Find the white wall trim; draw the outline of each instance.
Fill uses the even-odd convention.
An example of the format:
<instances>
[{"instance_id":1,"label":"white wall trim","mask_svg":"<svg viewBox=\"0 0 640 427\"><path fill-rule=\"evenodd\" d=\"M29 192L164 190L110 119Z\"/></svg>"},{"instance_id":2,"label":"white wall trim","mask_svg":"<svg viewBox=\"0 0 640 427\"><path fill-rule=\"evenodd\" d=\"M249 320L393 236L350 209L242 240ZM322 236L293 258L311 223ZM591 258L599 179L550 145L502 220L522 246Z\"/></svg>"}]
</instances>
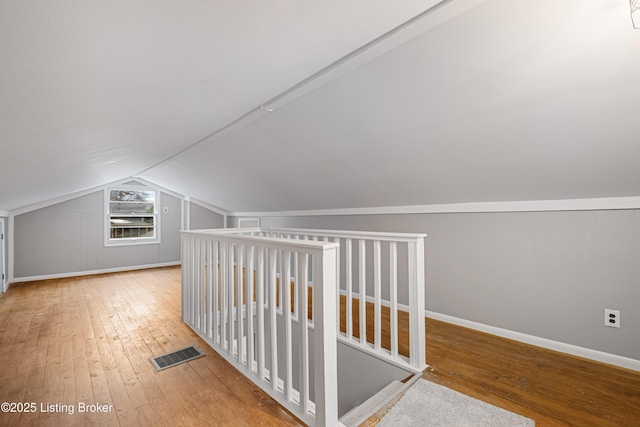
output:
<instances>
[{"instance_id":1,"label":"white wall trim","mask_svg":"<svg viewBox=\"0 0 640 427\"><path fill-rule=\"evenodd\" d=\"M210 204L200 200L191 197L190 202L204 208L214 212L220 215L225 216L229 215L229 212L223 209Z\"/></svg>"},{"instance_id":2,"label":"white wall trim","mask_svg":"<svg viewBox=\"0 0 640 427\"><path fill-rule=\"evenodd\" d=\"M8 248L8 265L6 266L7 272L7 284L9 284L13 281L14 267L14 245L15 227L14 225L15 221L14 214L10 213L8 224L9 231Z\"/></svg>"},{"instance_id":3,"label":"white wall trim","mask_svg":"<svg viewBox=\"0 0 640 427\"><path fill-rule=\"evenodd\" d=\"M505 338L572 355L636 371L640 371L640 360L630 358L561 342L504 329L467 320L426 310L425 313L426 317L494 335Z\"/></svg>"},{"instance_id":4,"label":"white wall trim","mask_svg":"<svg viewBox=\"0 0 640 427\"><path fill-rule=\"evenodd\" d=\"M576 199L552 200L488 202L459 203L424 205L394 206L380 207L333 209L299 210L256 212L231 212L230 216L241 217L313 216L358 215L410 214L457 213L523 212L568 211L640 209L640 196L624 197Z\"/></svg>"},{"instance_id":5,"label":"white wall trim","mask_svg":"<svg viewBox=\"0 0 640 427\"><path fill-rule=\"evenodd\" d=\"M181 265L181 261L175 261L171 262L168 262L152 264L132 266L120 267L96 270L77 272L64 273L34 276L22 277L14 278L11 283L18 283L45 280L93 275L132 271L155 268L167 267Z\"/></svg>"},{"instance_id":6,"label":"white wall trim","mask_svg":"<svg viewBox=\"0 0 640 427\"><path fill-rule=\"evenodd\" d=\"M182 229L185 230L190 230L191 205L191 200L189 196L185 196L183 200L182 207Z\"/></svg>"},{"instance_id":7,"label":"white wall trim","mask_svg":"<svg viewBox=\"0 0 640 427\"><path fill-rule=\"evenodd\" d=\"M91 194L113 187L121 186L130 181L135 180L148 187L179 199L184 199L184 195L178 193L138 177L128 177L122 179L91 188L44 201L17 209L10 211L10 216L15 216L41 209Z\"/></svg>"},{"instance_id":8,"label":"white wall trim","mask_svg":"<svg viewBox=\"0 0 640 427\"><path fill-rule=\"evenodd\" d=\"M0 210L0 217L7 217L9 216L9 212L7 211Z\"/></svg>"},{"instance_id":9,"label":"white wall trim","mask_svg":"<svg viewBox=\"0 0 640 427\"><path fill-rule=\"evenodd\" d=\"M253 227L260 227L261 220L260 217L243 217L238 220L238 228ZM254 224L257 222L257 225ZM249 223L249 225L246 224Z\"/></svg>"}]
</instances>

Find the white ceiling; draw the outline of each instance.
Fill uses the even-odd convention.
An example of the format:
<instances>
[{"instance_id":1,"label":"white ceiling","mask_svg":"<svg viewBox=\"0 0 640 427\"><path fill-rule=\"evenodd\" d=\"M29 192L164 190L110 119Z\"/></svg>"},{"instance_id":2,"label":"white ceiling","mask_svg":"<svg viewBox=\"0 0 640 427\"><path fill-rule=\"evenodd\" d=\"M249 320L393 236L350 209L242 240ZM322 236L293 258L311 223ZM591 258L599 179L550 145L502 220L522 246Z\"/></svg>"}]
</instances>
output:
<instances>
[{"instance_id":1,"label":"white ceiling","mask_svg":"<svg viewBox=\"0 0 640 427\"><path fill-rule=\"evenodd\" d=\"M281 93L436 3L432 1L226 1L104 2L84 1L28 2L13 0L0 2L0 208L8 210L134 175L232 211L257 211L361 207L487 201L560 199L640 195L640 143L636 111L640 86L640 31L632 29L626 0L484 0L456 0L338 64L279 98ZM264 103L273 113L258 109Z\"/></svg>"}]
</instances>

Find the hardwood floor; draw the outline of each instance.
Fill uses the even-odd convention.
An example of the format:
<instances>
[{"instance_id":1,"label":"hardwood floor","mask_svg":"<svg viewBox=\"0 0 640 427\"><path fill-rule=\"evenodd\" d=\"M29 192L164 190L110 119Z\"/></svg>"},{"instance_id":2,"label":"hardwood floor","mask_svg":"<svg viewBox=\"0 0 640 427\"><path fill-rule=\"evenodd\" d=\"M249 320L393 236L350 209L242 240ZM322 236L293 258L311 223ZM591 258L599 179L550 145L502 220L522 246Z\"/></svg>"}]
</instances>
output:
<instances>
[{"instance_id":1,"label":"hardwood floor","mask_svg":"<svg viewBox=\"0 0 640 427\"><path fill-rule=\"evenodd\" d=\"M258 425L281 426L300 425L300 423L214 352L180 320L180 270L175 268L162 269L13 285L0 300L0 402L36 403L36 411L29 413L0 413L0 426L52 425L191 426L251 426ZM192 344L197 344L208 356L160 372L156 371L148 359ZM80 403L112 405L112 410L102 413L80 413Z\"/></svg>"},{"instance_id":2,"label":"hardwood floor","mask_svg":"<svg viewBox=\"0 0 640 427\"><path fill-rule=\"evenodd\" d=\"M231 425L300 425L299 422L215 353L180 320L180 268L160 269L13 285L0 300L0 402L37 403L37 411L30 413L0 413L0 425L116 425L126 426L149 425ZM423 377L535 420L538 426L640 426L640 373L596 363L436 321L427 318L427 362L432 366ZM207 353L206 357L160 372L155 371L148 358L195 343ZM102 413L79 413L79 402L112 405L112 410ZM406 348L408 337L401 336L401 348ZM377 418L373 417L365 424L375 425ZM75 414L66 413L72 404ZM49 408L58 403L68 407Z\"/></svg>"},{"instance_id":3,"label":"hardwood floor","mask_svg":"<svg viewBox=\"0 0 640 427\"><path fill-rule=\"evenodd\" d=\"M427 318L425 326L426 332L426 359L430 366L423 374L423 378L443 385L468 395L535 420L537 426L626 426L640 426L640 372L619 368L487 334ZM399 330L399 353L409 355L408 314L400 311L398 320ZM382 346L389 349L389 309L382 307ZM354 322L354 336L359 336L358 301L353 300ZM389 408L385 408L366 422L365 426L374 426ZM367 341L372 341L374 324L367 322ZM373 304L367 302L367 319L373 318ZM345 301L343 297L340 310L344 313ZM341 331L345 330L344 320L341 325Z\"/></svg>"},{"instance_id":4,"label":"hardwood floor","mask_svg":"<svg viewBox=\"0 0 640 427\"><path fill-rule=\"evenodd\" d=\"M432 368L424 373L423 377L471 396L535 420L537 426L640 426L640 372L615 367L486 334L427 318L427 360Z\"/></svg>"}]
</instances>

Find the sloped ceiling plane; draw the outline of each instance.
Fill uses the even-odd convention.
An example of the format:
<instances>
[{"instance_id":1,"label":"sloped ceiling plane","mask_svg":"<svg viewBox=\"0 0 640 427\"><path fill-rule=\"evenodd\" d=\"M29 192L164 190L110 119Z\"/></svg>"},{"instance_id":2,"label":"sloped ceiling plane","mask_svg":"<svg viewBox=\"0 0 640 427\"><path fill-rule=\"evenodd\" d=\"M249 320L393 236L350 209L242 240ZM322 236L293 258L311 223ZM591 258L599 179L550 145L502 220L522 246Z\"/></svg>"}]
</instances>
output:
<instances>
[{"instance_id":1,"label":"sloped ceiling plane","mask_svg":"<svg viewBox=\"0 0 640 427\"><path fill-rule=\"evenodd\" d=\"M295 1L82 1L30 2L11 0L0 2L0 210L11 210L135 175L233 212L346 208L472 202L640 196L640 141L636 106L640 89L640 31L631 27L628 2L621 0L517 0L373 1L367 0L307 2Z\"/></svg>"}]
</instances>

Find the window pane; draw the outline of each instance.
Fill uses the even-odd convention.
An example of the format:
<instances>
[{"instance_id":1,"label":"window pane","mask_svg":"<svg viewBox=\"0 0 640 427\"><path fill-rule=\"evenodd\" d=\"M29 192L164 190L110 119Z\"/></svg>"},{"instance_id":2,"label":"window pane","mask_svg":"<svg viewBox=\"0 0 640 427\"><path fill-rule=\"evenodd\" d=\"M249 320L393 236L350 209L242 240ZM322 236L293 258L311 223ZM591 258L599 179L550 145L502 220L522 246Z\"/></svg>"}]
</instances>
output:
<instances>
[{"instance_id":1,"label":"window pane","mask_svg":"<svg viewBox=\"0 0 640 427\"><path fill-rule=\"evenodd\" d=\"M134 202L109 202L109 212L112 214L129 214L133 215L138 214L154 214L154 203Z\"/></svg>"},{"instance_id":2,"label":"window pane","mask_svg":"<svg viewBox=\"0 0 640 427\"><path fill-rule=\"evenodd\" d=\"M111 227L127 228L136 227L154 227L154 217L128 217L110 216L110 223Z\"/></svg>"},{"instance_id":3,"label":"window pane","mask_svg":"<svg viewBox=\"0 0 640 427\"><path fill-rule=\"evenodd\" d=\"M124 239L146 239L153 240L158 238L156 231L156 221L160 221L156 216L156 191L148 189L116 189L108 189L107 221L109 239L113 241Z\"/></svg>"},{"instance_id":4,"label":"window pane","mask_svg":"<svg viewBox=\"0 0 640 427\"><path fill-rule=\"evenodd\" d=\"M141 238L155 238L155 233L154 228L111 228L110 233L110 239L118 239Z\"/></svg>"},{"instance_id":5,"label":"window pane","mask_svg":"<svg viewBox=\"0 0 640 427\"><path fill-rule=\"evenodd\" d=\"M125 190L110 190L110 201L121 202L146 202L155 203L155 191L147 191Z\"/></svg>"},{"instance_id":6,"label":"window pane","mask_svg":"<svg viewBox=\"0 0 640 427\"><path fill-rule=\"evenodd\" d=\"M110 216L110 239L117 239L142 238L155 238L155 228L154 217L128 217Z\"/></svg>"}]
</instances>

